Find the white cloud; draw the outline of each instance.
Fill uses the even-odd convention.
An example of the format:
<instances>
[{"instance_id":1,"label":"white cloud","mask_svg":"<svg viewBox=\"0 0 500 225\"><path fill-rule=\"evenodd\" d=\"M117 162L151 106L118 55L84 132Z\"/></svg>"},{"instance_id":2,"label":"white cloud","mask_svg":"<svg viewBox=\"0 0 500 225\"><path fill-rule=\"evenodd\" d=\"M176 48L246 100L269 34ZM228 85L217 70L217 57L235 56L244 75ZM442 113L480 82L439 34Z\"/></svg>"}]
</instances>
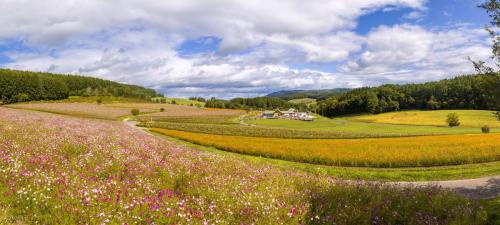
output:
<instances>
[{"instance_id":1,"label":"white cloud","mask_svg":"<svg viewBox=\"0 0 500 225\"><path fill-rule=\"evenodd\" d=\"M270 1L264 0L247 1L243 0L230 0L208 1L186 0L163 1L149 0L138 1L128 0L111 0L107 1L89 0L58 1L54 0L39 1L19 0L4 0L0 7L0 37L11 38L22 36L32 45L47 45L56 46L72 38L114 28L142 27L164 33L174 33L184 37L215 36L222 38L221 51L226 52L240 51L273 40L278 35L290 40L288 44L297 44L297 48L305 52L310 60L325 56L329 61L344 58L349 49L342 49L342 45L338 45L334 51L331 46L320 50L312 45L329 46L331 38L315 37L329 35L333 32L351 29L356 26L356 18L368 11L390 5L404 6L417 9L423 7L424 0L357 0L341 1L319 0L315 1L289 0Z\"/></svg>"},{"instance_id":2,"label":"white cloud","mask_svg":"<svg viewBox=\"0 0 500 225\"><path fill-rule=\"evenodd\" d=\"M378 27L364 36L354 33L359 16L378 10L386 11L397 10L403 7L415 10L407 18L417 19L425 10L425 0L324 0L310 1L296 0L256 1L232 0L202 1L190 0L161 1L147 0L140 1L124 0L88 0L54 1L3 0L0 6L0 40L17 39L36 51L21 51L9 50L4 53L13 61L1 67L65 73L83 74L156 88L172 95L185 96L197 95L227 97L240 96L253 96L283 89L307 89L362 86L393 82L424 81L471 71L472 67L466 60L467 55L479 59L486 59L489 53L487 38L483 31L462 26L434 29L405 24ZM176 49L184 40L208 36L222 39L218 52L202 53L187 57L180 56ZM292 68L292 63L337 66L336 72Z\"/></svg>"},{"instance_id":3,"label":"white cloud","mask_svg":"<svg viewBox=\"0 0 500 225\"><path fill-rule=\"evenodd\" d=\"M369 33L366 38L366 48L360 55L357 60L347 62L340 70L345 73L364 75L371 75L375 78L382 80L387 80L395 82L421 82L427 80L434 80L466 73L474 73L473 68L467 58L471 57L476 59L487 60L490 53L490 49L486 32L480 29L476 29L465 26L455 27L442 30L428 30L419 26L403 24L390 27L382 26Z\"/></svg>"},{"instance_id":4,"label":"white cloud","mask_svg":"<svg viewBox=\"0 0 500 225\"><path fill-rule=\"evenodd\" d=\"M425 15L422 12L418 11L413 11L409 13L404 15L403 18L413 20L417 20L423 17Z\"/></svg>"}]
</instances>

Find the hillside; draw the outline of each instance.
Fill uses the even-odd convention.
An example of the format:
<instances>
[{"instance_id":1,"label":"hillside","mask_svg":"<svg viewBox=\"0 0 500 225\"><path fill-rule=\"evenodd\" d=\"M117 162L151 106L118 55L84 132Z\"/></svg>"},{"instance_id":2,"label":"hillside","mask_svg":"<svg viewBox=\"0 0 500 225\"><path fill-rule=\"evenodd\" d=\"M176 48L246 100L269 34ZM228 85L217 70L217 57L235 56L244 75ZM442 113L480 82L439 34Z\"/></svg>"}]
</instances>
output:
<instances>
[{"instance_id":1,"label":"hillside","mask_svg":"<svg viewBox=\"0 0 500 225\"><path fill-rule=\"evenodd\" d=\"M416 84L410 84L398 85L388 84L377 87L367 88L369 87L354 89L348 92L331 97L324 101L319 102L318 112L323 115L328 117L351 114L366 113L373 113L373 114L403 110L414 110L425 109L429 110L444 109L467 109L498 110L499 106L496 98L488 92L490 88L484 86L490 78L498 75L479 75L466 75L438 81Z\"/></svg>"},{"instance_id":2,"label":"hillside","mask_svg":"<svg viewBox=\"0 0 500 225\"><path fill-rule=\"evenodd\" d=\"M323 100L329 97L331 97L337 94L345 93L351 90L352 89L346 88L338 88L334 89L312 90L284 90L268 94L266 97L275 97L280 98L286 100L298 99L307 98L311 98L319 100Z\"/></svg>"},{"instance_id":3,"label":"hillside","mask_svg":"<svg viewBox=\"0 0 500 225\"><path fill-rule=\"evenodd\" d=\"M74 75L67 75L37 72L24 71L5 69L0 69L0 102L7 103L11 103L37 100L59 100L68 98L70 96L109 96L133 98L144 99L149 99L159 94L154 90L134 85L122 84L117 82L90 77Z\"/></svg>"}]
</instances>

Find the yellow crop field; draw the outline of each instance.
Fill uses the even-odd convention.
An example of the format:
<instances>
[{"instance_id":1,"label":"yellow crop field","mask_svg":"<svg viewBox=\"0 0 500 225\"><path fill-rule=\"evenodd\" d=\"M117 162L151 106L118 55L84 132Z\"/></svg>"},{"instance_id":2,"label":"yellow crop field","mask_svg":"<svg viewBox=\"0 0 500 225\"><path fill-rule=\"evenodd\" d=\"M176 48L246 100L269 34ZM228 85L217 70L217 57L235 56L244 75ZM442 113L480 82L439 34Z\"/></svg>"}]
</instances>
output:
<instances>
[{"instance_id":1,"label":"yellow crop field","mask_svg":"<svg viewBox=\"0 0 500 225\"><path fill-rule=\"evenodd\" d=\"M458 135L388 138L346 139L287 139L216 135L153 128L152 131L198 144L215 147L223 150L240 153L294 161L328 165L368 167L416 167L467 164L500 160L500 134L476 135Z\"/></svg>"},{"instance_id":2,"label":"yellow crop field","mask_svg":"<svg viewBox=\"0 0 500 225\"><path fill-rule=\"evenodd\" d=\"M487 125L491 127L500 127L500 121L493 115L493 111L483 110L435 110L433 111L411 111L393 112L374 115L366 115L349 118L358 121L380 123L396 124L417 125L446 126L445 120L449 113L457 113L460 118L461 127L476 127L478 128Z\"/></svg>"}]
</instances>

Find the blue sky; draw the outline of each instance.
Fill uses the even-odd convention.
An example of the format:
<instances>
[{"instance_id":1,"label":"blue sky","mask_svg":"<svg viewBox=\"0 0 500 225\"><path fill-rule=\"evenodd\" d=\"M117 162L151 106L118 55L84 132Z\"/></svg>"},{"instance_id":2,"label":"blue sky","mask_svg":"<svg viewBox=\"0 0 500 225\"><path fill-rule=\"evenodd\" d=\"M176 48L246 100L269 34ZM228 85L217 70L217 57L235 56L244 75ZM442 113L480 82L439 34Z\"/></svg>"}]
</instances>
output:
<instances>
[{"instance_id":1,"label":"blue sky","mask_svg":"<svg viewBox=\"0 0 500 225\"><path fill-rule=\"evenodd\" d=\"M265 1L222 0L218 1L175 0L166 2L147 0L139 2L130 0L105 2L96 0L61 2L53 0L38 2L21 0L8 2L0 11L0 67L87 75L150 87L171 96L212 96L225 98L257 96L280 90L372 86L388 83L403 83L431 81L474 72L466 57L488 60L490 43L482 27L489 22L487 15L476 6L482 1L470 0L330 0L303 1L299 0Z\"/></svg>"}]
</instances>

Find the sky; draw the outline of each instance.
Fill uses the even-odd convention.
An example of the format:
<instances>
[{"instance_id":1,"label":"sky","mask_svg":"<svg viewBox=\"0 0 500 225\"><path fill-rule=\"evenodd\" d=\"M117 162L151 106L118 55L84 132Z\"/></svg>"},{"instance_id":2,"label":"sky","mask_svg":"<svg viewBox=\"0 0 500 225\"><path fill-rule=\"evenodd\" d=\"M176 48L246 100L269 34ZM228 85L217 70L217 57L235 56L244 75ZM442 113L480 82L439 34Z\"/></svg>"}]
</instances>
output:
<instances>
[{"instance_id":1,"label":"sky","mask_svg":"<svg viewBox=\"0 0 500 225\"><path fill-rule=\"evenodd\" d=\"M167 1L147 0L72 0L60 1L0 0L0 67L5 68L91 76L152 88L168 96L177 97L199 96L224 98L261 96L278 90L349 88L387 84L417 83L442 79L475 72L468 58L489 61L491 41L483 28L488 22L487 14L476 6L483 1L477 0L309 0L171 0Z\"/></svg>"}]
</instances>

